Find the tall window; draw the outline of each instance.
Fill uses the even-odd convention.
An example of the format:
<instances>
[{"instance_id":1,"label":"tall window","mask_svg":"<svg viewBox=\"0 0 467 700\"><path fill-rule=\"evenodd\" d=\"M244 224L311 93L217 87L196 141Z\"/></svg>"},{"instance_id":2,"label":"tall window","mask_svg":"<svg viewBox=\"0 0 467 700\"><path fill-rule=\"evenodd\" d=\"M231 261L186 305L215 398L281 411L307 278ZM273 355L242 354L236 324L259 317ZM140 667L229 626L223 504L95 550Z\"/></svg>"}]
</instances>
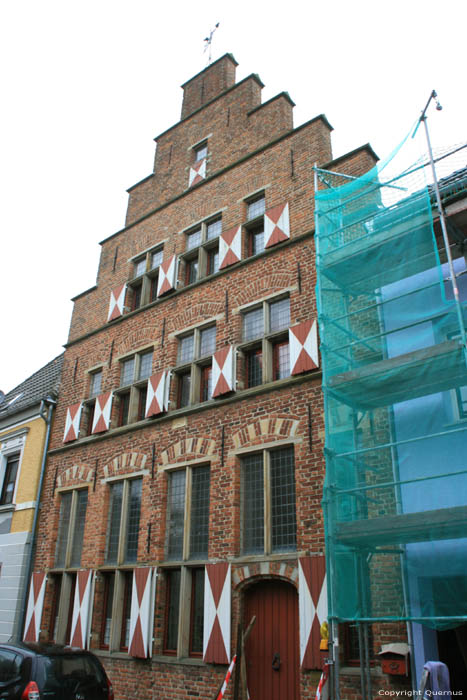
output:
<instances>
[{"instance_id":1,"label":"tall window","mask_svg":"<svg viewBox=\"0 0 467 700\"><path fill-rule=\"evenodd\" d=\"M166 560L190 562L208 560L209 529L210 473L210 467L206 465L169 472L166 550ZM203 644L204 596L204 567L183 565L175 568L167 569L165 574L167 587L164 644L164 653L182 656L201 656Z\"/></svg>"},{"instance_id":2,"label":"tall window","mask_svg":"<svg viewBox=\"0 0 467 700\"><path fill-rule=\"evenodd\" d=\"M132 265L131 279L128 284L129 302L130 309L134 310L153 301L157 298L157 287L159 268L163 260L163 248L160 246L151 249L132 259Z\"/></svg>"},{"instance_id":3,"label":"tall window","mask_svg":"<svg viewBox=\"0 0 467 700\"><path fill-rule=\"evenodd\" d=\"M137 353L120 361L120 387L115 393L117 397L117 426L121 426L144 419L147 391L147 379L152 375L153 353L152 348Z\"/></svg>"},{"instance_id":4,"label":"tall window","mask_svg":"<svg viewBox=\"0 0 467 700\"><path fill-rule=\"evenodd\" d=\"M60 499L60 507L58 527L56 538L55 561L55 568L63 571L53 574L53 594L51 616L48 632L50 640L61 644L70 642L76 580L76 571L81 565L83 542L88 499L88 489L75 490L62 492Z\"/></svg>"},{"instance_id":5,"label":"tall window","mask_svg":"<svg viewBox=\"0 0 467 700\"><path fill-rule=\"evenodd\" d=\"M222 221L221 217L216 217L199 224L185 233L185 252L182 258L185 270L184 277L186 285L191 284L202 278L217 272L219 268L219 258L218 253L219 249L218 240L222 230Z\"/></svg>"},{"instance_id":6,"label":"tall window","mask_svg":"<svg viewBox=\"0 0 467 700\"><path fill-rule=\"evenodd\" d=\"M170 472L169 477L168 513L167 528L167 559L176 560L199 559L207 558L208 554L210 471L209 465Z\"/></svg>"},{"instance_id":7,"label":"tall window","mask_svg":"<svg viewBox=\"0 0 467 700\"><path fill-rule=\"evenodd\" d=\"M105 562L111 564L120 564L137 562L138 542L142 487L142 479L138 478L115 482L110 484L110 502L108 518Z\"/></svg>"},{"instance_id":8,"label":"tall window","mask_svg":"<svg viewBox=\"0 0 467 700\"><path fill-rule=\"evenodd\" d=\"M290 301L288 297L264 301L254 307L243 312L242 321L243 344L239 348L244 358L244 383L246 388L254 387L266 382L285 378L290 375L289 356L288 328L290 324Z\"/></svg>"},{"instance_id":9,"label":"tall window","mask_svg":"<svg viewBox=\"0 0 467 700\"><path fill-rule=\"evenodd\" d=\"M242 460L242 550L246 554L274 553L296 550L296 511L294 454L292 446L246 456Z\"/></svg>"},{"instance_id":10,"label":"tall window","mask_svg":"<svg viewBox=\"0 0 467 700\"><path fill-rule=\"evenodd\" d=\"M89 387L88 398L84 405L83 417L84 427L84 435L92 435L92 427L95 410L95 399L102 391L103 373L103 369L97 369L89 372Z\"/></svg>"},{"instance_id":11,"label":"tall window","mask_svg":"<svg viewBox=\"0 0 467 700\"><path fill-rule=\"evenodd\" d=\"M211 399L211 385L212 356L216 348L216 325L209 325L192 331L178 338L177 369L175 370L177 381L177 408L179 408Z\"/></svg>"},{"instance_id":12,"label":"tall window","mask_svg":"<svg viewBox=\"0 0 467 700\"><path fill-rule=\"evenodd\" d=\"M88 496L88 489L82 489L62 493L60 501L60 509L55 556L55 568L79 568L81 561Z\"/></svg>"}]
</instances>

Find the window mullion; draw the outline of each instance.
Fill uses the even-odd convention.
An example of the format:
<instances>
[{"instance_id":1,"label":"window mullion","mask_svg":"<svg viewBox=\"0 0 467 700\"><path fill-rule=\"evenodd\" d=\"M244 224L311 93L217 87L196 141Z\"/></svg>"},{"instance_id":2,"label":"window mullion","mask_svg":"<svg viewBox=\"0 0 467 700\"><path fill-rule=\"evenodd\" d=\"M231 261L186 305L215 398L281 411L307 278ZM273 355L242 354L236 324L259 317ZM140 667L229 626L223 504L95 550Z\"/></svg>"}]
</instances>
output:
<instances>
[{"instance_id":1,"label":"window mullion","mask_svg":"<svg viewBox=\"0 0 467 700\"><path fill-rule=\"evenodd\" d=\"M192 471L191 467L186 469L185 492L184 526L183 535L183 560L187 560L190 554L189 550L190 536L190 518L191 506L192 484Z\"/></svg>"},{"instance_id":2,"label":"window mullion","mask_svg":"<svg viewBox=\"0 0 467 700\"><path fill-rule=\"evenodd\" d=\"M67 538L65 561L65 568L69 568L72 554L72 549L76 518L78 495L77 491L75 489L72 493L72 501L70 510L70 514Z\"/></svg>"},{"instance_id":3,"label":"window mullion","mask_svg":"<svg viewBox=\"0 0 467 700\"><path fill-rule=\"evenodd\" d=\"M179 612L177 649L177 657L187 657L189 653L190 619L191 597L191 571L185 565L181 569Z\"/></svg>"},{"instance_id":4,"label":"window mullion","mask_svg":"<svg viewBox=\"0 0 467 700\"><path fill-rule=\"evenodd\" d=\"M270 457L268 451L263 451L263 458L264 480L264 548L265 554L270 554L272 548L271 539L271 498L270 465Z\"/></svg>"},{"instance_id":5,"label":"window mullion","mask_svg":"<svg viewBox=\"0 0 467 700\"><path fill-rule=\"evenodd\" d=\"M121 565L125 559L126 539L128 522L129 488L129 480L127 479L123 482L122 504L119 534L119 540L117 561Z\"/></svg>"}]
</instances>

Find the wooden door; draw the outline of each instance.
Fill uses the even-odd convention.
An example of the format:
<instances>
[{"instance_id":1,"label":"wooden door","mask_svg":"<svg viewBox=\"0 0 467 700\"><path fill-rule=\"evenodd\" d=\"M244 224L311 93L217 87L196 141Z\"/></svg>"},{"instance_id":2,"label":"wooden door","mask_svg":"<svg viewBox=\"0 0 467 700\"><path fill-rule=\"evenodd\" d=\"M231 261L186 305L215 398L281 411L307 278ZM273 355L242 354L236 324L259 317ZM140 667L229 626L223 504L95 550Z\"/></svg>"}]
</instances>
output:
<instances>
[{"instance_id":1,"label":"wooden door","mask_svg":"<svg viewBox=\"0 0 467 700\"><path fill-rule=\"evenodd\" d=\"M285 582L268 580L253 585L246 590L244 601L244 622L246 627L253 616L256 615L256 622L246 645L245 654L249 694L252 700L299 700L299 651L298 596L294 586Z\"/></svg>"}]
</instances>

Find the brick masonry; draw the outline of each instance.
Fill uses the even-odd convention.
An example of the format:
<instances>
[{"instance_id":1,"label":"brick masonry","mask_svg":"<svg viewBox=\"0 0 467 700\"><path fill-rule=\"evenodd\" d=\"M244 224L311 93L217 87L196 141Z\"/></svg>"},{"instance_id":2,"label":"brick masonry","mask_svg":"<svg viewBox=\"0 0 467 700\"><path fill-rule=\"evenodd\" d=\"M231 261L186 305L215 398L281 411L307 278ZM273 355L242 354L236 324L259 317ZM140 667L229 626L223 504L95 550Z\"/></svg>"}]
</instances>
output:
<instances>
[{"instance_id":1,"label":"brick masonry","mask_svg":"<svg viewBox=\"0 0 467 700\"><path fill-rule=\"evenodd\" d=\"M313 198L313 165L331 162L330 125L322 114L294 130L292 122L293 103L286 92L261 105L261 80L254 74L235 84L235 60L227 54L185 84L181 121L158 137L154 173L130 189L126 227L103 242L96 286L75 298L45 482L35 569L49 571L41 630L43 639L53 636L53 595L61 569L54 568L61 495L72 487L89 489L80 568L97 570L90 647L100 654L112 680L118 700L213 697L225 673L225 667L205 664L198 658L163 657L166 598L165 554L167 507L167 470L178 465L210 464L209 562L228 560L232 565L232 649L238 620L242 620L242 592L255 581L272 578L298 585L298 556L324 553L324 532L321 503L324 474L324 424L320 370L244 389L244 365L238 356L238 391L225 397L177 409L177 380L172 381L168 413L117 428L118 399L114 401L110 431L63 444L67 407L89 397L89 370L102 368L102 392L119 389L121 358L142 348L154 348L152 373L177 367L178 332L216 320L216 348L242 343L242 307L285 292L290 298L290 325L316 318ZM132 258L161 242L165 258L185 252L185 231L198 222L221 212L223 231L246 223L246 197L263 190L267 209L289 202L291 238L249 259L244 229L242 261L185 287L181 265L177 290L107 323L110 291L132 278ZM104 602L104 562L109 500L109 481L138 474L143 482L137 565L160 566L155 601L153 660L136 660L123 653L98 649ZM294 445L298 551L280 555L245 557L241 550L240 458L243 453L281 445ZM363 173L376 162L370 147L361 147L338 163L340 171ZM193 164L193 146L207 141L206 179L188 188L189 169ZM301 699L313 698L320 672L307 670L300 673ZM348 699L355 697L351 677L346 683Z\"/></svg>"}]
</instances>

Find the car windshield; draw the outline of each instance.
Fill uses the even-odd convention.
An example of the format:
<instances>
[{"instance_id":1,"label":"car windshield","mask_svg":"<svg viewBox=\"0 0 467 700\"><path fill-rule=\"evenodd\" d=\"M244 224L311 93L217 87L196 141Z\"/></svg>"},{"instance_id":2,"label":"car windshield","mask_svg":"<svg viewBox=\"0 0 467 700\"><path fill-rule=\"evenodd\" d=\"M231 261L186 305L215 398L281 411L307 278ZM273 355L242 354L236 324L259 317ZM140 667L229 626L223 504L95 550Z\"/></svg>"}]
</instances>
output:
<instances>
[{"instance_id":1,"label":"car windshield","mask_svg":"<svg viewBox=\"0 0 467 700\"><path fill-rule=\"evenodd\" d=\"M106 684L103 672L99 664L92 656L85 654L70 654L68 655L54 655L42 657L42 666L38 680L38 684L41 690L48 691L62 689L63 697L70 698L75 696L71 695L81 689L92 686L105 686Z\"/></svg>"}]
</instances>

